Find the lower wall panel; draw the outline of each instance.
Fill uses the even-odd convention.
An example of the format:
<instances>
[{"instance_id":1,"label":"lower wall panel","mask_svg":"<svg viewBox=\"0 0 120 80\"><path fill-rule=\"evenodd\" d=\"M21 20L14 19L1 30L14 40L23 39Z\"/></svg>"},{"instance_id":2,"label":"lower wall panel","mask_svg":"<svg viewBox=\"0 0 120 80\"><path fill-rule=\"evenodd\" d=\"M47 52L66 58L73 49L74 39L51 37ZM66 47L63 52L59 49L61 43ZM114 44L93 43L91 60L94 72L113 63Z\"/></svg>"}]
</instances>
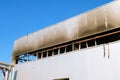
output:
<instances>
[{"instance_id":1,"label":"lower wall panel","mask_svg":"<svg viewBox=\"0 0 120 80\"><path fill-rule=\"evenodd\" d=\"M103 45L102 45L95 47L82 50L74 51L70 52L55 56L46 58L31 62L20 64L16 65L15 68L16 73L17 71L16 80L50 80L62 78L68 78L71 80L120 80L120 60L120 42L113 42L115 43L106 44L104 49ZM109 58L107 57L110 56Z\"/></svg>"}]
</instances>

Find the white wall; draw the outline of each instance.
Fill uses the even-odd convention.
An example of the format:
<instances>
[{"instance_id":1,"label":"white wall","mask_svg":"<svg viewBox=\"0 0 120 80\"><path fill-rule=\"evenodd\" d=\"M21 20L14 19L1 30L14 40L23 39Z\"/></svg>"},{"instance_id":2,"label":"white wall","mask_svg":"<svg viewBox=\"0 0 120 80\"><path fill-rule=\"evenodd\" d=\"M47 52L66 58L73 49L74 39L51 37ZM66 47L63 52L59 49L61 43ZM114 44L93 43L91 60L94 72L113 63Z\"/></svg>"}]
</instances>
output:
<instances>
[{"instance_id":1,"label":"white wall","mask_svg":"<svg viewBox=\"0 0 120 80\"><path fill-rule=\"evenodd\" d=\"M59 78L65 78L69 77L70 79L71 80L120 80L120 42L115 42L105 46L106 50L105 49L106 55L104 58L104 50L103 45L98 46L96 47L74 51L68 53L55 56L46 58L31 62L21 64L17 65L16 65L15 69L17 70L17 80L51 80ZM110 57L108 60L108 53L110 53ZM109 50L111 51L108 51Z\"/></svg>"}]
</instances>

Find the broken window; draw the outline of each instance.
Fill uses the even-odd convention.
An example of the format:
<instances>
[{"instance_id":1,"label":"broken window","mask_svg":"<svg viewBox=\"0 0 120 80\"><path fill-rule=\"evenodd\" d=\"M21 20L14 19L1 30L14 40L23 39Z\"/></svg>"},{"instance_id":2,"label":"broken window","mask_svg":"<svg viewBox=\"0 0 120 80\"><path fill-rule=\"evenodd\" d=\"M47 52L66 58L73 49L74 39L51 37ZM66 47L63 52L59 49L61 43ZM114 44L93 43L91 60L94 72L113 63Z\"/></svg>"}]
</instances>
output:
<instances>
[{"instance_id":1,"label":"broken window","mask_svg":"<svg viewBox=\"0 0 120 80\"><path fill-rule=\"evenodd\" d=\"M27 53L25 54L23 54L16 57L16 64L22 63L30 61L33 61L37 59L36 54L32 53L28 53L30 54Z\"/></svg>"}]
</instances>

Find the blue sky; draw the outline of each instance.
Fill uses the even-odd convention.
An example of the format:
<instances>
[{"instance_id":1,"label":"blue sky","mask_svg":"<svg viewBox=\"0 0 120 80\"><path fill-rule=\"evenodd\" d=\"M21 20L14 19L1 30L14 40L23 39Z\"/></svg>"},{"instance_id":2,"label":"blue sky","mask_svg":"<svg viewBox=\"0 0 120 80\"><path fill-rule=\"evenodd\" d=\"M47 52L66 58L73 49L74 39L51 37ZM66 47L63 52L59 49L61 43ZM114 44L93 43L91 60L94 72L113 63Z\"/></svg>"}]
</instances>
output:
<instances>
[{"instance_id":1,"label":"blue sky","mask_svg":"<svg viewBox=\"0 0 120 80\"><path fill-rule=\"evenodd\" d=\"M0 0L0 62L3 62L10 63L11 55L12 55L12 51L14 40L18 38L28 34L36 31L40 29L44 28L48 26L64 20L68 18L72 17L78 14L82 13L99 6L101 5L109 2L113 0Z\"/></svg>"}]
</instances>

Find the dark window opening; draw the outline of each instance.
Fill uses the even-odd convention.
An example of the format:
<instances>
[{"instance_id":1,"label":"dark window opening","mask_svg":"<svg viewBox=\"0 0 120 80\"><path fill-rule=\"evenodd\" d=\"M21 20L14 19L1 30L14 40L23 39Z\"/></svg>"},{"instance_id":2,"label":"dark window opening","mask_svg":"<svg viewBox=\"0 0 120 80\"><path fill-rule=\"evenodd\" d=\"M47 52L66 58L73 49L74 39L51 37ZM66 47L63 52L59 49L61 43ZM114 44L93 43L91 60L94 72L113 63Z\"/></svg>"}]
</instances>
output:
<instances>
[{"instance_id":1,"label":"dark window opening","mask_svg":"<svg viewBox=\"0 0 120 80\"><path fill-rule=\"evenodd\" d=\"M74 50L79 50L79 43L75 43L74 46Z\"/></svg>"},{"instance_id":2,"label":"dark window opening","mask_svg":"<svg viewBox=\"0 0 120 80\"><path fill-rule=\"evenodd\" d=\"M86 42L82 42L81 45L81 49L82 49L87 47L86 43L87 44Z\"/></svg>"},{"instance_id":3,"label":"dark window opening","mask_svg":"<svg viewBox=\"0 0 120 80\"><path fill-rule=\"evenodd\" d=\"M115 33L117 34L113 34L105 37L105 43L107 43L115 41L120 40L120 33Z\"/></svg>"},{"instance_id":4,"label":"dark window opening","mask_svg":"<svg viewBox=\"0 0 120 80\"><path fill-rule=\"evenodd\" d=\"M100 37L102 38L98 38L96 39L97 45L104 44L105 42L104 37Z\"/></svg>"},{"instance_id":5,"label":"dark window opening","mask_svg":"<svg viewBox=\"0 0 120 80\"><path fill-rule=\"evenodd\" d=\"M67 47L66 45L66 52L68 52L72 51L72 45L68 45Z\"/></svg>"},{"instance_id":6,"label":"dark window opening","mask_svg":"<svg viewBox=\"0 0 120 80\"><path fill-rule=\"evenodd\" d=\"M115 33L117 34L114 34L106 36L99 38L96 39L97 45L103 44L106 43L113 42L119 40L120 40L120 33Z\"/></svg>"},{"instance_id":7,"label":"dark window opening","mask_svg":"<svg viewBox=\"0 0 120 80\"><path fill-rule=\"evenodd\" d=\"M43 58L46 57L47 57L47 52L43 52Z\"/></svg>"},{"instance_id":8,"label":"dark window opening","mask_svg":"<svg viewBox=\"0 0 120 80\"><path fill-rule=\"evenodd\" d=\"M48 51L48 56L52 56L53 50L49 50L51 51Z\"/></svg>"},{"instance_id":9,"label":"dark window opening","mask_svg":"<svg viewBox=\"0 0 120 80\"><path fill-rule=\"evenodd\" d=\"M89 40L88 42L87 40L88 47L95 46L95 40Z\"/></svg>"},{"instance_id":10,"label":"dark window opening","mask_svg":"<svg viewBox=\"0 0 120 80\"><path fill-rule=\"evenodd\" d=\"M65 47L61 47L60 49L60 53L65 53Z\"/></svg>"},{"instance_id":11,"label":"dark window opening","mask_svg":"<svg viewBox=\"0 0 120 80\"><path fill-rule=\"evenodd\" d=\"M54 55L58 55L58 49L54 49Z\"/></svg>"},{"instance_id":12,"label":"dark window opening","mask_svg":"<svg viewBox=\"0 0 120 80\"><path fill-rule=\"evenodd\" d=\"M18 64L19 61L16 57L16 62L14 63Z\"/></svg>"},{"instance_id":13,"label":"dark window opening","mask_svg":"<svg viewBox=\"0 0 120 80\"><path fill-rule=\"evenodd\" d=\"M42 52L39 52L38 54L38 58L42 58Z\"/></svg>"}]
</instances>

